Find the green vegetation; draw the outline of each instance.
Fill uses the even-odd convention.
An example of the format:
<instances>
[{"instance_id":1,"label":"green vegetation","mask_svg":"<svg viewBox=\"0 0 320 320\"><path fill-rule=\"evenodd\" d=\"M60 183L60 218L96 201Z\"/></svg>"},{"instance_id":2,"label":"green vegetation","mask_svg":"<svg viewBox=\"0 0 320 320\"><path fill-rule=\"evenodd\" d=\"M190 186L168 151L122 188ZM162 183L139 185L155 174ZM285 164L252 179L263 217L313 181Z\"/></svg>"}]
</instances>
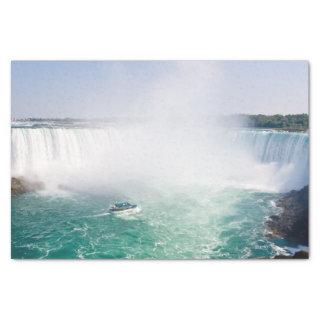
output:
<instances>
[{"instance_id":1,"label":"green vegetation","mask_svg":"<svg viewBox=\"0 0 320 320\"><path fill-rule=\"evenodd\" d=\"M253 128L265 128L282 130L291 131L304 131L308 130L309 126L309 118L308 114L296 114L282 115L280 114L272 115L256 114L258 115L242 114L233 114L231 115L224 115L219 118L219 123L226 126L235 127L241 126Z\"/></svg>"},{"instance_id":2,"label":"green vegetation","mask_svg":"<svg viewBox=\"0 0 320 320\"><path fill-rule=\"evenodd\" d=\"M265 115L259 114L257 115L247 115L248 120L247 124L249 127L266 128L276 128L280 129L293 130L304 131L308 129L309 125L309 118L308 114L296 114L282 115L278 114L274 115Z\"/></svg>"}]
</instances>

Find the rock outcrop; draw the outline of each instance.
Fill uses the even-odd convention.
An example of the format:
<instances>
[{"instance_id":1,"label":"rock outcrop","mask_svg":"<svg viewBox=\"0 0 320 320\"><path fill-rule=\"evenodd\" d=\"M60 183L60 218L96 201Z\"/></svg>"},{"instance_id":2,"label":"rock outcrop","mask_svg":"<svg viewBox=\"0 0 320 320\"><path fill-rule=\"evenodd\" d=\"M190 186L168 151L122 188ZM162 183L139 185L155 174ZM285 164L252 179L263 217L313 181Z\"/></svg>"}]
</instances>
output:
<instances>
[{"instance_id":1,"label":"rock outcrop","mask_svg":"<svg viewBox=\"0 0 320 320\"><path fill-rule=\"evenodd\" d=\"M270 216L267 222L267 227L272 236L277 236L296 242L296 243L308 246L308 213L309 209L308 202L308 185L302 189L298 191L292 191L286 194L284 197L277 201L276 205L281 208L282 208L282 212L278 215Z\"/></svg>"},{"instance_id":2,"label":"rock outcrop","mask_svg":"<svg viewBox=\"0 0 320 320\"><path fill-rule=\"evenodd\" d=\"M25 193L28 192L32 192L44 189L44 184L41 182L34 182L28 181L25 179L21 177L12 177L11 180L11 195L14 196L20 195Z\"/></svg>"}]
</instances>

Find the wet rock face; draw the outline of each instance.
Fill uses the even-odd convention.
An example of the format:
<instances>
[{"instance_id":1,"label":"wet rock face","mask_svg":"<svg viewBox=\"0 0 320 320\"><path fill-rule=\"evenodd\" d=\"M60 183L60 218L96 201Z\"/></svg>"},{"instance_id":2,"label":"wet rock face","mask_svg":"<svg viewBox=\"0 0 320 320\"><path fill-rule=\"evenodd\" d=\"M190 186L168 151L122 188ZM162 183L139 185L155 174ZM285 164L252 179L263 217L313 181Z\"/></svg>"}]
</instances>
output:
<instances>
[{"instance_id":1,"label":"wet rock face","mask_svg":"<svg viewBox=\"0 0 320 320\"><path fill-rule=\"evenodd\" d=\"M27 192L32 192L45 189L44 188L44 184L41 182L31 182L21 177L12 177L11 180L11 195L14 196L20 195Z\"/></svg>"},{"instance_id":2,"label":"wet rock face","mask_svg":"<svg viewBox=\"0 0 320 320\"><path fill-rule=\"evenodd\" d=\"M278 236L282 238L288 239L303 245L308 245L308 237L309 239L308 230L308 185L302 189L298 191L292 191L286 194L284 197L277 201L276 205L281 208L282 208L282 212L278 215L274 215L269 217L269 219L266 223L269 231L273 236Z\"/></svg>"}]
</instances>

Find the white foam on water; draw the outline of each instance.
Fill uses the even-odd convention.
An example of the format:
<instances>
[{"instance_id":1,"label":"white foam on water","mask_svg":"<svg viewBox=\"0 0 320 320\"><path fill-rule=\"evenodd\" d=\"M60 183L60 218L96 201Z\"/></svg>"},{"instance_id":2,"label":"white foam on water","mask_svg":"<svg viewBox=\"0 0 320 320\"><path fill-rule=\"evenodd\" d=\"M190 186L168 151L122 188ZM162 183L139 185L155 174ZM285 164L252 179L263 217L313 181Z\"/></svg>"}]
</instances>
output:
<instances>
[{"instance_id":1,"label":"white foam on water","mask_svg":"<svg viewBox=\"0 0 320 320\"><path fill-rule=\"evenodd\" d=\"M86 218L93 218L107 216L111 214L110 212L107 212L103 213L94 215L86 216Z\"/></svg>"},{"instance_id":2,"label":"white foam on water","mask_svg":"<svg viewBox=\"0 0 320 320\"><path fill-rule=\"evenodd\" d=\"M127 219L135 219L137 214L141 212L141 208L137 207L137 208L125 210L123 211L114 212L113 214L118 217L120 218Z\"/></svg>"},{"instance_id":3,"label":"white foam on water","mask_svg":"<svg viewBox=\"0 0 320 320\"><path fill-rule=\"evenodd\" d=\"M304 251L309 252L309 247L307 246L301 245L299 245L295 247L286 246L285 249L289 251L292 254L294 254L299 251Z\"/></svg>"}]
</instances>

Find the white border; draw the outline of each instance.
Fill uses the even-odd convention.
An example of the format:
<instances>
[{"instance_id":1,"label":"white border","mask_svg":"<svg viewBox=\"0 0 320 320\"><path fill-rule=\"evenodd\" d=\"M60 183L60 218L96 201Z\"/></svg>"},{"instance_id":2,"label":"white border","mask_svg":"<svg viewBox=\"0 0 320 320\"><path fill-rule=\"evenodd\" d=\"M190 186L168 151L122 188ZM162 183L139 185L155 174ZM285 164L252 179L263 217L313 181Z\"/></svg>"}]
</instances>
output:
<instances>
[{"instance_id":1,"label":"white border","mask_svg":"<svg viewBox=\"0 0 320 320\"><path fill-rule=\"evenodd\" d=\"M320 54L318 37L319 23L317 2L307 1L208 1L109 1L11 1L1 1L0 14L1 55L0 66L1 175L0 194L0 314L2 319L98 319L102 318L177 319L185 318L250 319L318 319L320 314L318 305L320 283L319 278L320 251L319 236L319 150L320 142L317 122L320 118L319 106L320 98ZM10 261L10 199L9 195L10 101L10 61L14 59L301 59L310 61L311 73L311 185L311 259L307 261L205 261L201 262L127 261Z\"/></svg>"}]
</instances>

